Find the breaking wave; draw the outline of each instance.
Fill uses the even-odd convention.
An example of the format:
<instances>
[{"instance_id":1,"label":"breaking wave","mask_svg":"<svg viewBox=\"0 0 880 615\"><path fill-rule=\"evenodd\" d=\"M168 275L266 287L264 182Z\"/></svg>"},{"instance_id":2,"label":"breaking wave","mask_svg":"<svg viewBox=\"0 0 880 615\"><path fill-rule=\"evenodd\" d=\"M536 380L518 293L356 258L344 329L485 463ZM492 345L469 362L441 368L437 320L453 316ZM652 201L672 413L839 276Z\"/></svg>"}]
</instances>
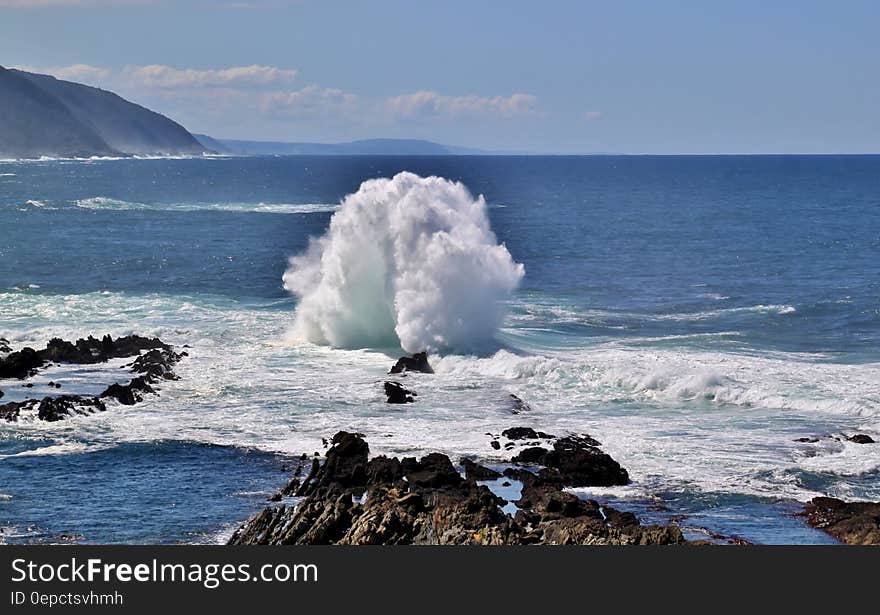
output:
<instances>
[{"instance_id":1,"label":"breaking wave","mask_svg":"<svg viewBox=\"0 0 880 615\"><path fill-rule=\"evenodd\" d=\"M80 209L126 211L220 211L266 213L306 214L311 213L331 212L340 207L336 204L316 203L299 204L277 203L166 203L152 204L128 201L105 197L93 197L75 201L74 205Z\"/></svg>"},{"instance_id":2,"label":"breaking wave","mask_svg":"<svg viewBox=\"0 0 880 615\"><path fill-rule=\"evenodd\" d=\"M339 347L352 348L401 346L405 351L480 350L492 341L505 313L505 302L521 281L524 271L490 229L484 197L474 198L463 184L436 177L423 178L406 171L390 179L366 180L357 192L346 197L324 236L312 240L306 252L291 259L289 270L283 276L285 288L299 298L291 338Z\"/></svg>"}]
</instances>

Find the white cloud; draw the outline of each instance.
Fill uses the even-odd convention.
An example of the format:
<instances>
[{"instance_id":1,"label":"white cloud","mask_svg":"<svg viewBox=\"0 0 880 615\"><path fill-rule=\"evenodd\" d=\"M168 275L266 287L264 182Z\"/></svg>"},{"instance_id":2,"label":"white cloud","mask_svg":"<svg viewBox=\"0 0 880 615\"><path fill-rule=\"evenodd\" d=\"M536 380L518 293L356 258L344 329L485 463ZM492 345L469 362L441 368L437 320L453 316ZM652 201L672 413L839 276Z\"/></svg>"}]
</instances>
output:
<instances>
[{"instance_id":1,"label":"white cloud","mask_svg":"<svg viewBox=\"0 0 880 615\"><path fill-rule=\"evenodd\" d=\"M269 66L255 65L202 70L196 69L180 69L165 65L130 66L118 71L86 64L76 64L68 66L40 69L27 66L18 67L25 71L49 74L61 79L108 87L156 89L174 89L220 87L233 88L248 88L258 86L284 85L294 81L298 73L297 69L288 69Z\"/></svg>"},{"instance_id":2,"label":"white cloud","mask_svg":"<svg viewBox=\"0 0 880 615\"><path fill-rule=\"evenodd\" d=\"M583 116L585 120L590 121L599 120L602 116L602 112L597 110L590 110L585 112L584 112Z\"/></svg>"},{"instance_id":3,"label":"white cloud","mask_svg":"<svg viewBox=\"0 0 880 615\"><path fill-rule=\"evenodd\" d=\"M245 87L292 82L298 73L295 69L284 69L276 67L256 65L205 70L189 69L179 69L164 65L150 65L137 67L126 67L122 73L122 78L142 87L163 88L196 87Z\"/></svg>"},{"instance_id":4,"label":"white cloud","mask_svg":"<svg viewBox=\"0 0 880 615\"><path fill-rule=\"evenodd\" d=\"M401 95L388 99L385 108L393 115L404 117L445 116L455 117L470 116L498 117L511 118L537 114L537 98L529 94L517 93L508 96L482 97L474 95L454 96L440 94L434 91L424 90L413 93Z\"/></svg>"},{"instance_id":5,"label":"white cloud","mask_svg":"<svg viewBox=\"0 0 880 615\"><path fill-rule=\"evenodd\" d=\"M356 111L359 104L359 99L356 95L333 88L322 88L315 85L311 85L295 91L283 91L266 93L261 96L260 101L261 109L267 114L278 118L291 117L299 117L313 115L328 115L347 112Z\"/></svg>"},{"instance_id":6,"label":"white cloud","mask_svg":"<svg viewBox=\"0 0 880 615\"><path fill-rule=\"evenodd\" d=\"M194 130L209 130L221 133L232 130L244 131L243 126L256 126L261 131L270 126L283 132L294 131L299 135L309 134L321 141L323 134L349 135L356 134L416 134L427 137L439 123L448 128L449 123L508 119L541 115L536 97L518 92L508 96L453 96L425 90L389 98L362 96L341 89L312 84L299 87L290 86L299 77L296 69L257 65L203 69L173 67L160 64L114 69L84 64L50 68L20 67L26 71L51 74L59 78L101 87L183 122Z\"/></svg>"},{"instance_id":7,"label":"white cloud","mask_svg":"<svg viewBox=\"0 0 880 615\"><path fill-rule=\"evenodd\" d=\"M112 71L107 69L86 64L76 64L64 67L58 67L42 70L42 71L22 66L22 70L33 72L41 72L52 75L60 79L93 84L101 83L109 79L112 75Z\"/></svg>"}]
</instances>

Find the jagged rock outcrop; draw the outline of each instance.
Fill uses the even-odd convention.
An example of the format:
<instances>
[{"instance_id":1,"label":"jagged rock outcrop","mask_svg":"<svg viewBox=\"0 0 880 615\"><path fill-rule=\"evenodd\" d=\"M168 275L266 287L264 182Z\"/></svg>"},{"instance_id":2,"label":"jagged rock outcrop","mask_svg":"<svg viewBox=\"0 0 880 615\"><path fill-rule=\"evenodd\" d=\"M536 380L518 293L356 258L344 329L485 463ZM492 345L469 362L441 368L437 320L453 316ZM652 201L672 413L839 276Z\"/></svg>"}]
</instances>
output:
<instances>
[{"instance_id":1,"label":"jagged rock outcrop","mask_svg":"<svg viewBox=\"0 0 880 615\"><path fill-rule=\"evenodd\" d=\"M79 339L74 343L56 337L49 341L44 349L38 350L28 347L9 353L4 357L0 356L0 378L12 378L23 379L27 378L49 363L92 364L105 362L111 359L138 356L143 350L155 350L155 353L148 353L134 361L137 373L147 373L151 369L158 373L162 369L159 365L168 363L172 349L157 338L150 338L134 335L120 337L114 340L110 335L105 335L101 340L91 337Z\"/></svg>"},{"instance_id":2,"label":"jagged rock outcrop","mask_svg":"<svg viewBox=\"0 0 880 615\"><path fill-rule=\"evenodd\" d=\"M389 373L394 374L402 373L407 371L424 373L429 374L435 373L428 361L427 352L419 352L408 357L406 356L400 358L391 369Z\"/></svg>"},{"instance_id":3,"label":"jagged rock outcrop","mask_svg":"<svg viewBox=\"0 0 880 615\"><path fill-rule=\"evenodd\" d=\"M465 472L466 478L478 481L483 481L494 480L501 477L501 473L497 471L479 464L468 458L461 458L460 464Z\"/></svg>"},{"instance_id":4,"label":"jagged rock outcrop","mask_svg":"<svg viewBox=\"0 0 880 615\"><path fill-rule=\"evenodd\" d=\"M32 375L45 364L45 360L34 350L26 347L19 351L11 352L4 357L0 357L0 378L7 378L24 379Z\"/></svg>"},{"instance_id":5,"label":"jagged rock outcrop","mask_svg":"<svg viewBox=\"0 0 880 615\"><path fill-rule=\"evenodd\" d=\"M415 401L414 396L417 394L412 391L406 389L398 383L385 381L384 384L384 390L387 397L387 403L394 404L400 404L411 403Z\"/></svg>"},{"instance_id":6,"label":"jagged rock outcrop","mask_svg":"<svg viewBox=\"0 0 880 615\"><path fill-rule=\"evenodd\" d=\"M135 335L114 339L107 334L100 340L90 337L78 340L74 343L57 338L52 339L43 350L36 351L30 348L10 353L4 358L0 357L0 377L25 379L50 363L92 364L105 362L111 359L138 356L128 367L137 375L125 384L113 383L97 396L66 395L13 402L0 405L0 419L10 421L20 420L24 412L32 413L35 418L49 422L61 420L69 416L90 414L107 410L105 400L114 399L124 405L133 405L143 400L145 394L156 392L151 385L162 380L172 380L177 379L172 367L185 356L186 352L177 353L171 347L157 338L148 338ZM48 385L60 389L60 384L52 382Z\"/></svg>"},{"instance_id":7,"label":"jagged rock outcrop","mask_svg":"<svg viewBox=\"0 0 880 615\"><path fill-rule=\"evenodd\" d=\"M849 503L835 498L825 497L815 497L807 504L805 510L807 521L812 527L822 530L843 543L854 545L880 545L880 502L855 502Z\"/></svg>"},{"instance_id":8,"label":"jagged rock outcrop","mask_svg":"<svg viewBox=\"0 0 880 615\"><path fill-rule=\"evenodd\" d=\"M233 534L230 544L668 544L685 543L677 526L642 526L633 515L604 507L593 501L583 501L564 491L558 482L548 481L525 470L509 468L523 484L523 496L516 504L520 509L513 518L502 510L506 502L472 477L462 477L445 454L433 453L420 459L377 457L369 459L369 447L360 434L340 432L334 436L323 466L314 461L308 477L295 488L300 503L267 508L249 520Z\"/></svg>"},{"instance_id":9,"label":"jagged rock outcrop","mask_svg":"<svg viewBox=\"0 0 880 615\"><path fill-rule=\"evenodd\" d=\"M600 450L598 442L589 436L570 435L556 440L551 449L536 446L523 449L512 458L512 462L542 466L539 473L543 480L572 487L625 485L629 483L628 473L609 455Z\"/></svg>"}]
</instances>

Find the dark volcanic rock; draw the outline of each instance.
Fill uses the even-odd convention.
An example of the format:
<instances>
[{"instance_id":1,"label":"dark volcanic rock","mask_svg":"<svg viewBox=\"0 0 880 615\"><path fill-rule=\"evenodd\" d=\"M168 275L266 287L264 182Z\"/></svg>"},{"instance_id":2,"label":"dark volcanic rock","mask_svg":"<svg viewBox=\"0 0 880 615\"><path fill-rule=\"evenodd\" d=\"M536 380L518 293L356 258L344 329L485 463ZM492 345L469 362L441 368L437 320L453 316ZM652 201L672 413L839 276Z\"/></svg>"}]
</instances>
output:
<instances>
[{"instance_id":1,"label":"dark volcanic rock","mask_svg":"<svg viewBox=\"0 0 880 615\"><path fill-rule=\"evenodd\" d=\"M4 358L0 357L0 378L9 378L24 379L34 374L37 370L45 365L45 361L38 352L31 348L26 347L19 351L12 352Z\"/></svg>"},{"instance_id":2,"label":"dark volcanic rock","mask_svg":"<svg viewBox=\"0 0 880 615\"><path fill-rule=\"evenodd\" d=\"M504 501L469 476L467 481L459 475L446 455L432 453L420 459L376 457L368 460L368 445L359 434L340 432L335 436L323 467L317 464L296 494L304 498L298 505L267 508L249 520L233 534L230 544L674 544L685 543L677 526L641 526L634 515L620 512L562 491L560 485L524 470L513 470L524 484L523 497L517 504L522 508L514 519L502 511Z\"/></svg>"},{"instance_id":3,"label":"dark volcanic rock","mask_svg":"<svg viewBox=\"0 0 880 615\"><path fill-rule=\"evenodd\" d=\"M571 435L555 440L552 451L541 447L530 447L521 450L511 461L515 463L534 464L545 466L539 473L547 480L573 487L626 485L630 482L627 471L621 467L619 463L598 448L598 442L591 437Z\"/></svg>"},{"instance_id":4,"label":"dark volcanic rock","mask_svg":"<svg viewBox=\"0 0 880 615\"><path fill-rule=\"evenodd\" d=\"M21 410L32 407L37 403L35 399L22 402L11 402L4 404L0 404L0 419L8 421L17 421L20 415Z\"/></svg>"},{"instance_id":5,"label":"dark volcanic rock","mask_svg":"<svg viewBox=\"0 0 880 615\"><path fill-rule=\"evenodd\" d=\"M503 430L501 435L511 440L523 440L546 439L552 439L556 436L542 432L537 431L530 427L514 427Z\"/></svg>"},{"instance_id":6,"label":"dark volcanic rock","mask_svg":"<svg viewBox=\"0 0 880 615\"><path fill-rule=\"evenodd\" d=\"M0 354L3 354L12 352L12 349L7 339L3 338L0 338Z\"/></svg>"},{"instance_id":7,"label":"dark volcanic rock","mask_svg":"<svg viewBox=\"0 0 880 615\"><path fill-rule=\"evenodd\" d=\"M391 369L389 373L394 374L410 371L431 374L435 373L428 362L427 352L418 352L409 357L401 357Z\"/></svg>"},{"instance_id":8,"label":"dark volcanic rock","mask_svg":"<svg viewBox=\"0 0 880 615\"><path fill-rule=\"evenodd\" d=\"M465 480L455 469L449 458L445 455L438 453L430 453L421 459L405 458L400 462L405 477L411 486L437 489L447 487L457 487Z\"/></svg>"},{"instance_id":9,"label":"dark volcanic rock","mask_svg":"<svg viewBox=\"0 0 880 615\"><path fill-rule=\"evenodd\" d=\"M170 347L162 342L157 338L148 338L135 335L120 337L115 340L109 335L105 335L100 341L92 336L77 340L75 344L58 338L51 339L45 350L39 351L40 357L47 361L63 363L86 364L101 363L113 358L121 358L139 355L143 350L161 349L170 351Z\"/></svg>"},{"instance_id":10,"label":"dark volcanic rock","mask_svg":"<svg viewBox=\"0 0 880 615\"><path fill-rule=\"evenodd\" d=\"M471 479L480 481L493 480L502 477L501 473L481 465L467 458L461 458L460 463L465 471L467 479Z\"/></svg>"},{"instance_id":11,"label":"dark volcanic rock","mask_svg":"<svg viewBox=\"0 0 880 615\"><path fill-rule=\"evenodd\" d=\"M297 496L306 496L335 484L343 489L364 484L366 477L366 468L369 452L369 448L361 434L340 431L332 439L333 446L328 450L323 468L317 459L313 460L312 468L308 476L296 493Z\"/></svg>"},{"instance_id":12,"label":"dark volcanic rock","mask_svg":"<svg viewBox=\"0 0 880 615\"><path fill-rule=\"evenodd\" d=\"M384 388L387 399L387 403L398 404L411 403L415 401L414 398L415 393L404 388L399 383L386 381L384 384Z\"/></svg>"},{"instance_id":13,"label":"dark volcanic rock","mask_svg":"<svg viewBox=\"0 0 880 615\"><path fill-rule=\"evenodd\" d=\"M73 343L57 338L52 339L43 350L37 351L27 348L0 358L0 377L28 377L49 362L60 363L89 364L101 363L113 358L137 357L129 367L135 374L141 374L126 384L112 384L96 398L72 395L53 397L0 406L0 418L9 421L18 420L23 409L38 409L37 418L47 421L56 421L75 414L89 414L106 409L104 399L112 398L125 405L133 405L143 400L143 394L156 392L149 384L164 380L178 379L171 368L188 353L175 353L171 347L157 338L148 338L135 335L120 337L115 340L108 334L99 340L91 336ZM50 382L49 387L60 388L60 384ZM25 383L25 387L32 387L32 383Z\"/></svg>"},{"instance_id":14,"label":"dark volcanic rock","mask_svg":"<svg viewBox=\"0 0 880 615\"><path fill-rule=\"evenodd\" d=\"M808 523L813 527L822 530L843 543L854 545L880 545L880 502L860 502L848 503L835 498L825 497L816 497L807 504L805 510Z\"/></svg>"},{"instance_id":15,"label":"dark volcanic rock","mask_svg":"<svg viewBox=\"0 0 880 615\"><path fill-rule=\"evenodd\" d=\"M129 384L125 385L121 385L117 383L112 384L103 392L98 396L101 398L113 398L125 405L133 405L143 400L143 393L153 393L154 389L149 385L145 377L138 377L131 380Z\"/></svg>"},{"instance_id":16,"label":"dark volcanic rock","mask_svg":"<svg viewBox=\"0 0 880 615\"><path fill-rule=\"evenodd\" d=\"M106 407L102 400L95 397L67 395L56 397L46 397L42 399L31 399L20 402L11 402L0 406L0 419L8 421L16 421L20 418L23 410L36 410L36 418L48 422L56 422L75 415L86 415L105 411Z\"/></svg>"},{"instance_id":17,"label":"dark volcanic rock","mask_svg":"<svg viewBox=\"0 0 880 615\"><path fill-rule=\"evenodd\" d=\"M847 440L859 444L872 444L876 441L871 437L865 434L855 434L855 435L847 437Z\"/></svg>"},{"instance_id":18,"label":"dark volcanic rock","mask_svg":"<svg viewBox=\"0 0 880 615\"><path fill-rule=\"evenodd\" d=\"M186 352L176 353L169 348L159 348L150 350L137 358L130 366L131 371L145 375L149 382L154 382L161 379L168 380L178 380L171 367L180 360L183 356L188 356Z\"/></svg>"},{"instance_id":19,"label":"dark volcanic rock","mask_svg":"<svg viewBox=\"0 0 880 615\"><path fill-rule=\"evenodd\" d=\"M62 420L69 416L78 414L83 415L90 414L100 411L105 411L106 407L101 400L91 397L69 396L52 397L48 397L41 400L38 407L38 418L45 421L50 422Z\"/></svg>"}]
</instances>

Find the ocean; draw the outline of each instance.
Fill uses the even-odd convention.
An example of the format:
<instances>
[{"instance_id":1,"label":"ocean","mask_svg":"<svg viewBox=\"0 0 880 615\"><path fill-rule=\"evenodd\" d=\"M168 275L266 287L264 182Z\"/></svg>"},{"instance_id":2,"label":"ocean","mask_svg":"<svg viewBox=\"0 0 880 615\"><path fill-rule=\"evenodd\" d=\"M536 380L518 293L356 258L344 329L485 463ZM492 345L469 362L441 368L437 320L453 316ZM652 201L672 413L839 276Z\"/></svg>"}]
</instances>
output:
<instances>
[{"instance_id":1,"label":"ocean","mask_svg":"<svg viewBox=\"0 0 880 615\"><path fill-rule=\"evenodd\" d=\"M574 490L652 520L676 520L695 538L714 532L762 543L819 543L831 541L796 515L817 494L852 500L880 500L880 445L850 443L845 436L863 432L880 441L880 156L559 156L293 157L0 161L0 334L15 347L108 333L154 335L190 353L175 369L180 377L137 405L52 423L26 421L0 424L0 542L164 543L221 541L288 479L291 460L325 450L321 440L342 429L364 433L374 454L415 455L436 451L501 463L506 453L489 447L491 436L510 426L527 425L552 433L588 432L628 470L634 482L625 487ZM405 384L419 393L415 403L390 407L381 391L386 372L399 355L427 347L436 375L407 375ZM0 381L4 404L31 394L52 378L66 385L62 392L88 392L120 366L51 369L38 377L33 392L14 381ZM512 415L510 393L522 398L532 409Z\"/></svg>"}]
</instances>

